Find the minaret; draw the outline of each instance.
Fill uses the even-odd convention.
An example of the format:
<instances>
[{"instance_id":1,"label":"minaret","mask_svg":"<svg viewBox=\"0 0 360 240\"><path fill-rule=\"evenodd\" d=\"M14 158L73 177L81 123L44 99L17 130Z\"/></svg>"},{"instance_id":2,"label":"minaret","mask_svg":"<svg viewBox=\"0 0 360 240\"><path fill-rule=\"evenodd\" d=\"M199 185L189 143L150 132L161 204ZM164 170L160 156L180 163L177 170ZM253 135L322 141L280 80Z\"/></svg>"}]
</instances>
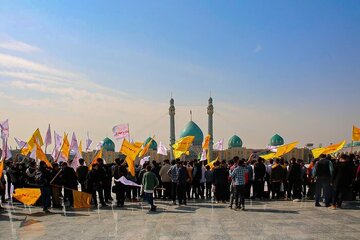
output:
<instances>
[{"instance_id":1,"label":"minaret","mask_svg":"<svg viewBox=\"0 0 360 240\"><path fill-rule=\"evenodd\" d=\"M175 114L174 99L172 98L171 97L169 110L170 120L170 145L173 146L171 145L175 144Z\"/></svg>"},{"instance_id":2,"label":"minaret","mask_svg":"<svg viewBox=\"0 0 360 240\"><path fill-rule=\"evenodd\" d=\"M208 120L208 134L210 135L209 150L209 155L210 159L208 159L208 161L212 161L213 159L212 152L213 154L213 118L214 108L212 102L213 104L213 100L211 96L208 101L209 104L207 108Z\"/></svg>"}]
</instances>

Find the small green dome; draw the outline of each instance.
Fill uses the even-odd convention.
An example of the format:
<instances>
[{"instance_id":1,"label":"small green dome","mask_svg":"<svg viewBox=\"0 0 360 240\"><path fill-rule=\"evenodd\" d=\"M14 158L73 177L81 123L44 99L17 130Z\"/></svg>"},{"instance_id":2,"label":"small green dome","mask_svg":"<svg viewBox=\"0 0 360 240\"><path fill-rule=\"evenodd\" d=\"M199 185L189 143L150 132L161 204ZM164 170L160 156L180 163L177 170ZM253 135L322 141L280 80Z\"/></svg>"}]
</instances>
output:
<instances>
[{"instance_id":1,"label":"small green dome","mask_svg":"<svg viewBox=\"0 0 360 240\"><path fill-rule=\"evenodd\" d=\"M280 135L276 134L271 138L270 142L270 146L279 146L284 144L284 140Z\"/></svg>"},{"instance_id":2,"label":"small green dome","mask_svg":"<svg viewBox=\"0 0 360 240\"><path fill-rule=\"evenodd\" d=\"M155 150L157 150L157 142L154 140L153 140L150 146L150 149ZM144 143L144 146L150 142L152 138L150 137L146 139Z\"/></svg>"},{"instance_id":3,"label":"small green dome","mask_svg":"<svg viewBox=\"0 0 360 240\"><path fill-rule=\"evenodd\" d=\"M238 147L242 147L243 144L241 138L239 136L235 135L233 136L229 139L228 146L229 149Z\"/></svg>"},{"instance_id":4,"label":"small green dome","mask_svg":"<svg viewBox=\"0 0 360 240\"><path fill-rule=\"evenodd\" d=\"M181 138L188 136L194 136L195 138L193 144L194 145L202 145L202 143L204 139L203 133L199 126L195 123L196 122L191 121L185 126L185 128L180 135L180 139Z\"/></svg>"},{"instance_id":5,"label":"small green dome","mask_svg":"<svg viewBox=\"0 0 360 240\"><path fill-rule=\"evenodd\" d=\"M102 148L107 151L110 151L114 152L115 150L115 145L113 141L109 138L105 138L103 141L103 143Z\"/></svg>"}]
</instances>

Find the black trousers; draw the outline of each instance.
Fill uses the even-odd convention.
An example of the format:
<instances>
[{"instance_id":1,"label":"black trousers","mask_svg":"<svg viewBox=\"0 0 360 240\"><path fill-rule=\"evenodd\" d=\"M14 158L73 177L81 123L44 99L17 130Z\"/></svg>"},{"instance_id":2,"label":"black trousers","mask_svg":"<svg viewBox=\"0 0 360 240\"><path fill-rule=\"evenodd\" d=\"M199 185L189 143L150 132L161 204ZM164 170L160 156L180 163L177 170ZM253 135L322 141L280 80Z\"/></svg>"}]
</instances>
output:
<instances>
[{"instance_id":1,"label":"black trousers","mask_svg":"<svg viewBox=\"0 0 360 240\"><path fill-rule=\"evenodd\" d=\"M301 199L302 185L301 181L299 180L297 181L289 181L288 186L287 193L287 197L290 198L292 197L294 199Z\"/></svg>"},{"instance_id":2,"label":"black trousers","mask_svg":"<svg viewBox=\"0 0 360 240\"><path fill-rule=\"evenodd\" d=\"M179 204L183 204L182 203L186 204L186 185L178 184L177 187L178 198Z\"/></svg>"},{"instance_id":3,"label":"black trousers","mask_svg":"<svg viewBox=\"0 0 360 240\"><path fill-rule=\"evenodd\" d=\"M96 207L98 205L97 198L97 194L98 192L100 203L103 205L105 205L104 197L103 193L103 189L102 186L97 186L99 185L95 186L94 186L92 190L92 197L93 203Z\"/></svg>"},{"instance_id":4,"label":"black trousers","mask_svg":"<svg viewBox=\"0 0 360 240\"><path fill-rule=\"evenodd\" d=\"M171 197L173 202L177 201L176 200L177 192L177 183L171 182Z\"/></svg>"},{"instance_id":5,"label":"black trousers","mask_svg":"<svg viewBox=\"0 0 360 240\"><path fill-rule=\"evenodd\" d=\"M254 184L254 191L253 193L254 197L258 198L262 198L264 194L264 180L262 179L255 179Z\"/></svg>"},{"instance_id":6,"label":"black trousers","mask_svg":"<svg viewBox=\"0 0 360 240\"><path fill-rule=\"evenodd\" d=\"M163 186L165 189L163 197L163 199L167 198L170 199L171 197L171 182L163 182L163 184L162 182Z\"/></svg>"},{"instance_id":7,"label":"black trousers","mask_svg":"<svg viewBox=\"0 0 360 240\"><path fill-rule=\"evenodd\" d=\"M125 193L126 187L121 183L117 183L115 184L116 194L117 206L124 206L125 197Z\"/></svg>"},{"instance_id":8,"label":"black trousers","mask_svg":"<svg viewBox=\"0 0 360 240\"><path fill-rule=\"evenodd\" d=\"M232 188L234 188L234 192L235 204L236 207L240 207L240 204L244 209L245 205L245 185L236 185Z\"/></svg>"},{"instance_id":9,"label":"black trousers","mask_svg":"<svg viewBox=\"0 0 360 240\"><path fill-rule=\"evenodd\" d=\"M280 197L280 192L281 182L272 182L271 185L272 193L272 197L270 198L275 199L279 199Z\"/></svg>"}]
</instances>

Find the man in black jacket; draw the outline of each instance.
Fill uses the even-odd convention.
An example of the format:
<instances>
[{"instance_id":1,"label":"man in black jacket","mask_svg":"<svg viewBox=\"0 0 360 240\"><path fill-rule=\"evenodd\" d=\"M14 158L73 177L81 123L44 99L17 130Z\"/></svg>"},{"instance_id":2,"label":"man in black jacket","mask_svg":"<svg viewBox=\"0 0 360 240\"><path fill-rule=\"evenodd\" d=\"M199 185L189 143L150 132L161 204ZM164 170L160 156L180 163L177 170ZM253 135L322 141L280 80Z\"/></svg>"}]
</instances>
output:
<instances>
[{"instance_id":1,"label":"man in black jacket","mask_svg":"<svg viewBox=\"0 0 360 240\"><path fill-rule=\"evenodd\" d=\"M257 161L258 162L254 164L254 176L255 174L254 183L254 198L257 198L262 199L264 194L264 185L266 170L266 168L261 157L259 157Z\"/></svg>"},{"instance_id":2,"label":"man in black jacket","mask_svg":"<svg viewBox=\"0 0 360 240\"><path fill-rule=\"evenodd\" d=\"M179 205L185 204L183 205L186 205L187 204L186 199L186 185L189 180L188 172L187 171L186 167L182 161L181 161L179 162L178 163L178 172L177 185L178 197Z\"/></svg>"},{"instance_id":3,"label":"man in black jacket","mask_svg":"<svg viewBox=\"0 0 360 240\"><path fill-rule=\"evenodd\" d=\"M94 163L92 166L92 170L89 172L88 179L88 184L89 188L91 188L92 197L92 201L96 208L98 205L97 198L97 194L95 193L98 193L101 205L103 206L101 207L107 206L107 205L104 200L103 190L102 185L105 177L104 174L102 170L100 170L98 163Z\"/></svg>"},{"instance_id":4,"label":"man in black jacket","mask_svg":"<svg viewBox=\"0 0 360 240\"><path fill-rule=\"evenodd\" d=\"M85 183L88 172L88 167L84 165L84 159L80 158L79 161L80 166L76 169L76 174L81 187L81 191L85 192L86 190L86 188Z\"/></svg>"},{"instance_id":5,"label":"man in black jacket","mask_svg":"<svg viewBox=\"0 0 360 240\"><path fill-rule=\"evenodd\" d=\"M333 170L333 165L331 161L323 154L320 155L320 160L316 163L314 168L313 170L313 174L316 180L315 206L320 207L321 190L323 190L323 194L325 199L325 203L326 207L330 207L331 193L331 188L330 184L332 176Z\"/></svg>"},{"instance_id":6,"label":"man in black jacket","mask_svg":"<svg viewBox=\"0 0 360 240\"><path fill-rule=\"evenodd\" d=\"M119 181L119 180L121 177L125 177L129 174L128 173L125 163L124 165L124 159L119 159L118 157L115 161L116 165L115 165L113 177L114 177L115 185L116 197L117 203L117 207L122 207L124 206L125 196L126 186Z\"/></svg>"},{"instance_id":7,"label":"man in black jacket","mask_svg":"<svg viewBox=\"0 0 360 240\"><path fill-rule=\"evenodd\" d=\"M288 185L288 189L287 198L291 198L295 201L299 201L301 198L301 194L302 180L301 182L302 176L301 177L302 173L301 167L299 163L297 163L295 158L291 158L290 161L290 165L288 171L287 177Z\"/></svg>"},{"instance_id":8,"label":"man in black jacket","mask_svg":"<svg viewBox=\"0 0 360 240\"><path fill-rule=\"evenodd\" d=\"M39 174L38 182L40 186L42 202L43 206L43 211L46 213L50 213L50 211L48 210L51 206L51 193L52 195L51 189L50 182L52 178L52 174L50 169L48 169L45 162L43 161L41 161L39 166L39 170L40 176Z\"/></svg>"},{"instance_id":9,"label":"man in black jacket","mask_svg":"<svg viewBox=\"0 0 360 240\"><path fill-rule=\"evenodd\" d=\"M62 172L60 175L61 182L64 187L64 203L66 200L69 201L70 207L73 207L73 201L74 203L72 190L78 190L78 185L76 173L73 168L68 166L67 162L62 162Z\"/></svg>"}]
</instances>

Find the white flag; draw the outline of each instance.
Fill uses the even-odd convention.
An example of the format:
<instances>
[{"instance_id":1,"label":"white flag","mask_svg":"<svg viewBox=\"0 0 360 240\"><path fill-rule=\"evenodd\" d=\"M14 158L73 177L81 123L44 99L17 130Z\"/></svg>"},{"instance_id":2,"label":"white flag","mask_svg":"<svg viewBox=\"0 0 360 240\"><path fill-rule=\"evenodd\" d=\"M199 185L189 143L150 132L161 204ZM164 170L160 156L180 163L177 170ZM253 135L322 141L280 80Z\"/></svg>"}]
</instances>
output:
<instances>
[{"instance_id":1,"label":"white flag","mask_svg":"<svg viewBox=\"0 0 360 240\"><path fill-rule=\"evenodd\" d=\"M215 150L222 151L223 150L223 146L224 140L222 139L220 140L216 143L214 144L213 149Z\"/></svg>"},{"instance_id":2,"label":"white flag","mask_svg":"<svg viewBox=\"0 0 360 240\"><path fill-rule=\"evenodd\" d=\"M77 154L79 149L78 148L78 142L75 134L73 131L73 133L70 146L70 154L75 155Z\"/></svg>"},{"instance_id":3,"label":"white flag","mask_svg":"<svg viewBox=\"0 0 360 240\"><path fill-rule=\"evenodd\" d=\"M34 147L30 155L30 159L31 158L36 160L36 153L37 147Z\"/></svg>"},{"instance_id":4,"label":"white flag","mask_svg":"<svg viewBox=\"0 0 360 240\"><path fill-rule=\"evenodd\" d=\"M141 187L141 185L137 184L136 183L131 181L126 178L127 177L122 176L122 177L118 179L114 179L115 182L120 182L125 185L130 186Z\"/></svg>"},{"instance_id":5,"label":"white flag","mask_svg":"<svg viewBox=\"0 0 360 240\"><path fill-rule=\"evenodd\" d=\"M46 146L48 146L52 144L52 140L51 131L50 124L49 124L47 132L46 131L45 142Z\"/></svg>"},{"instance_id":6,"label":"white flag","mask_svg":"<svg viewBox=\"0 0 360 240\"><path fill-rule=\"evenodd\" d=\"M0 122L1 134L1 138L5 139L9 137L9 126L8 119L4 120L6 121Z\"/></svg>"},{"instance_id":7,"label":"white flag","mask_svg":"<svg viewBox=\"0 0 360 240\"><path fill-rule=\"evenodd\" d=\"M59 155L60 153L60 149L62 144L63 138L62 140L62 136L61 136L54 131L54 138L55 146L53 151L52 154L53 159L56 160L56 159Z\"/></svg>"},{"instance_id":8,"label":"white flag","mask_svg":"<svg viewBox=\"0 0 360 240\"><path fill-rule=\"evenodd\" d=\"M96 146L96 150L100 150L101 149L104 142L105 141L100 141Z\"/></svg>"},{"instance_id":9,"label":"white flag","mask_svg":"<svg viewBox=\"0 0 360 240\"><path fill-rule=\"evenodd\" d=\"M143 164L150 161L150 156L147 156L143 158L140 160L140 166L141 166L145 165Z\"/></svg>"},{"instance_id":10,"label":"white flag","mask_svg":"<svg viewBox=\"0 0 360 240\"><path fill-rule=\"evenodd\" d=\"M120 140L118 139L123 139L129 136L129 128L128 124L120 124L122 125L118 125L114 126L112 130L114 134L115 139Z\"/></svg>"},{"instance_id":11,"label":"white flag","mask_svg":"<svg viewBox=\"0 0 360 240\"><path fill-rule=\"evenodd\" d=\"M206 152L205 148L202 152L200 161L203 161L207 160Z\"/></svg>"},{"instance_id":12,"label":"white flag","mask_svg":"<svg viewBox=\"0 0 360 240\"><path fill-rule=\"evenodd\" d=\"M3 145L1 159L3 159L7 160L11 158L12 156L12 155L8 146L5 140L3 138Z\"/></svg>"},{"instance_id":13,"label":"white flag","mask_svg":"<svg viewBox=\"0 0 360 240\"><path fill-rule=\"evenodd\" d=\"M157 154L158 154L162 155L167 156L167 150L165 146L163 145L161 141L160 140L157 150Z\"/></svg>"},{"instance_id":14,"label":"white flag","mask_svg":"<svg viewBox=\"0 0 360 240\"><path fill-rule=\"evenodd\" d=\"M87 136L86 142L86 146L85 150L86 152L90 150L90 146L92 143L92 141L89 137L89 133Z\"/></svg>"},{"instance_id":15,"label":"white flag","mask_svg":"<svg viewBox=\"0 0 360 240\"><path fill-rule=\"evenodd\" d=\"M14 137L15 140L17 144L20 149L25 148L27 145L28 144L24 141L18 138Z\"/></svg>"}]
</instances>

